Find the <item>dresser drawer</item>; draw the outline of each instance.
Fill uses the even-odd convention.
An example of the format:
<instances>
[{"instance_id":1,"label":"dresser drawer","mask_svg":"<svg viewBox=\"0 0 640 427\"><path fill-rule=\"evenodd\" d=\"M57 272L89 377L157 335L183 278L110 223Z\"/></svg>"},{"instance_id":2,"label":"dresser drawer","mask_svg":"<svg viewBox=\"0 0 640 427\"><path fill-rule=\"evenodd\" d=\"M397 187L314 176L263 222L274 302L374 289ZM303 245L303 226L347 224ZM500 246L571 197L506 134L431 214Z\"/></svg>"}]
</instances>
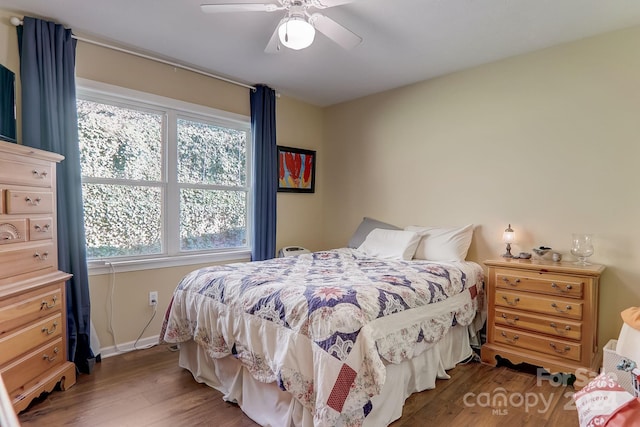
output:
<instances>
[{"instance_id":1,"label":"dresser drawer","mask_svg":"<svg viewBox=\"0 0 640 427\"><path fill-rule=\"evenodd\" d=\"M0 219L0 245L23 242L27 240L27 219Z\"/></svg>"},{"instance_id":2,"label":"dresser drawer","mask_svg":"<svg viewBox=\"0 0 640 427\"><path fill-rule=\"evenodd\" d=\"M498 288L539 293L550 295L556 295L573 298L583 298L584 280L579 277L575 277L557 274L523 271L516 271L508 269L496 269L496 275L495 286Z\"/></svg>"},{"instance_id":3,"label":"dresser drawer","mask_svg":"<svg viewBox=\"0 0 640 427\"><path fill-rule=\"evenodd\" d=\"M57 311L60 311L62 306L62 290L60 285L55 285L12 296L0 302L0 337L4 336L14 329L43 317L49 316Z\"/></svg>"},{"instance_id":4,"label":"dresser drawer","mask_svg":"<svg viewBox=\"0 0 640 427\"><path fill-rule=\"evenodd\" d=\"M57 257L55 246L51 243L35 246L30 248L11 251L0 252L2 259L2 267L0 270L0 279L48 268L55 268Z\"/></svg>"},{"instance_id":5,"label":"dresser drawer","mask_svg":"<svg viewBox=\"0 0 640 427\"><path fill-rule=\"evenodd\" d=\"M497 306L521 310L525 310L568 318L582 320L583 302L569 299L557 298L525 293L515 292L508 292L496 289L494 303Z\"/></svg>"},{"instance_id":6,"label":"dresser drawer","mask_svg":"<svg viewBox=\"0 0 640 427\"><path fill-rule=\"evenodd\" d=\"M34 191L12 190L5 190L6 204L6 214L22 214L45 213L52 213L54 204L53 193L44 191L42 192Z\"/></svg>"},{"instance_id":7,"label":"dresser drawer","mask_svg":"<svg viewBox=\"0 0 640 427\"><path fill-rule=\"evenodd\" d=\"M540 335L537 335L526 332L494 326L494 341L510 347L531 350L576 361L581 361L581 344L568 341L553 339Z\"/></svg>"},{"instance_id":8,"label":"dresser drawer","mask_svg":"<svg viewBox=\"0 0 640 427\"><path fill-rule=\"evenodd\" d=\"M0 355L0 366L35 348L40 346L52 339L60 337L62 332L62 312L58 314L36 322L22 329L12 333L7 336L0 338L0 345L3 349Z\"/></svg>"},{"instance_id":9,"label":"dresser drawer","mask_svg":"<svg viewBox=\"0 0 640 427\"><path fill-rule=\"evenodd\" d=\"M53 221L51 217L45 218L29 219L29 239L33 241L37 240L41 240L52 239L53 235Z\"/></svg>"},{"instance_id":10,"label":"dresser drawer","mask_svg":"<svg viewBox=\"0 0 640 427\"><path fill-rule=\"evenodd\" d=\"M0 160L0 182L7 184L23 185L39 187L51 187L52 182L51 165L40 165Z\"/></svg>"},{"instance_id":11,"label":"dresser drawer","mask_svg":"<svg viewBox=\"0 0 640 427\"><path fill-rule=\"evenodd\" d=\"M60 338L53 342L25 355L24 357L0 370L5 385L12 399L17 395L23 394L24 390L29 384L29 382L43 374L53 367L57 366L64 362L63 340Z\"/></svg>"},{"instance_id":12,"label":"dresser drawer","mask_svg":"<svg viewBox=\"0 0 640 427\"><path fill-rule=\"evenodd\" d=\"M513 327L530 331L542 333L568 339L580 340L582 336L582 323L539 315L535 315L522 311L513 311L501 308L495 308L494 324Z\"/></svg>"}]
</instances>

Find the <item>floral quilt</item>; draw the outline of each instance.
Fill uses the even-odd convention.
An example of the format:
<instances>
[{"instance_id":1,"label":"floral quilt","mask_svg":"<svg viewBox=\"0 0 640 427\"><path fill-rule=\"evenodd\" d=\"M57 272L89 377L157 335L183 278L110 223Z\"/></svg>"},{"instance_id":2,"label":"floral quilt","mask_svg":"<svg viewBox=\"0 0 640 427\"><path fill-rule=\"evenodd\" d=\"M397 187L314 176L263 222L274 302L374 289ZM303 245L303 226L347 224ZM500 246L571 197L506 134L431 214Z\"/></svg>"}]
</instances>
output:
<instances>
[{"instance_id":1,"label":"floral quilt","mask_svg":"<svg viewBox=\"0 0 640 427\"><path fill-rule=\"evenodd\" d=\"M281 389L289 392L314 415L314 424L320 426L359 426L372 408L370 399L379 393L385 382L385 363L397 363L416 355L441 339L455 323L470 325L479 308L478 295L483 295L483 270L477 263L467 262L442 264L425 261L383 260L366 256L354 249L343 248L263 261L206 267L189 273L178 285L165 318L161 338L164 342L175 343L192 340L203 346L213 359L234 355L258 381L277 383Z\"/></svg>"}]
</instances>

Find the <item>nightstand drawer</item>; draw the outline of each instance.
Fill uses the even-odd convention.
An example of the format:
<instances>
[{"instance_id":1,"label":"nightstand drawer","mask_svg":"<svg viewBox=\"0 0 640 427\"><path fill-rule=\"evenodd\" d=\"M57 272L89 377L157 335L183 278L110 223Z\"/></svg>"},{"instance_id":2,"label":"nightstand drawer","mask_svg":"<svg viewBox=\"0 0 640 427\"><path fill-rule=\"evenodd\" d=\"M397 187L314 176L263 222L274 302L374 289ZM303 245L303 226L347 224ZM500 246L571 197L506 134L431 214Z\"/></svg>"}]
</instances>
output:
<instances>
[{"instance_id":1,"label":"nightstand drawer","mask_svg":"<svg viewBox=\"0 0 640 427\"><path fill-rule=\"evenodd\" d=\"M565 320L559 320L556 318L530 314L523 311L513 311L501 308L496 308L494 319L496 325L502 325L555 336L569 339L580 340L582 336L582 323Z\"/></svg>"},{"instance_id":2,"label":"nightstand drawer","mask_svg":"<svg viewBox=\"0 0 640 427\"><path fill-rule=\"evenodd\" d=\"M526 332L503 328L496 326L494 328L494 341L511 347L531 350L572 360L576 361L580 361L581 357L581 344L572 342L552 339L544 336L532 334Z\"/></svg>"},{"instance_id":3,"label":"nightstand drawer","mask_svg":"<svg viewBox=\"0 0 640 427\"><path fill-rule=\"evenodd\" d=\"M500 306L513 309L524 310L579 320L582 319L583 302L574 300L548 297L531 294L515 292L508 292L496 289L494 302L496 306Z\"/></svg>"},{"instance_id":4,"label":"nightstand drawer","mask_svg":"<svg viewBox=\"0 0 640 427\"><path fill-rule=\"evenodd\" d=\"M508 269L496 269L496 288L539 293L574 298L583 298L583 293L584 281L582 278L556 274L522 271L515 271Z\"/></svg>"},{"instance_id":5,"label":"nightstand drawer","mask_svg":"<svg viewBox=\"0 0 640 427\"><path fill-rule=\"evenodd\" d=\"M0 354L0 365L2 365L43 344L50 340L60 336L63 328L61 313L56 314L58 315L37 322L20 330L0 339L0 344L4 350Z\"/></svg>"}]
</instances>

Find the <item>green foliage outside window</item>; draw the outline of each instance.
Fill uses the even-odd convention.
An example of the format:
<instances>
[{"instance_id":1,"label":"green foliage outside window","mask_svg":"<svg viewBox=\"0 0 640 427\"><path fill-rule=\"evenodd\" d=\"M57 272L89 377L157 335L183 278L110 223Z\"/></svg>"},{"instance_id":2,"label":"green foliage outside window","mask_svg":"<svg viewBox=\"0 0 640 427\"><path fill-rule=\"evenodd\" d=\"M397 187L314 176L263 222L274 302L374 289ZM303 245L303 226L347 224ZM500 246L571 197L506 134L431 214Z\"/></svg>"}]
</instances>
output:
<instances>
[{"instance_id":1,"label":"green foliage outside window","mask_svg":"<svg viewBox=\"0 0 640 427\"><path fill-rule=\"evenodd\" d=\"M166 253L163 236L176 234L166 230L166 217L174 214L179 220L179 241L177 245L180 251L197 251L247 247L247 132L196 120L178 118L176 145L175 186L169 185L165 170L171 170L164 162L168 145L164 142L165 114L80 99L77 101L88 259L124 256L140 256ZM168 206L168 187L177 188L178 193L173 199L179 201L179 206Z\"/></svg>"}]
</instances>

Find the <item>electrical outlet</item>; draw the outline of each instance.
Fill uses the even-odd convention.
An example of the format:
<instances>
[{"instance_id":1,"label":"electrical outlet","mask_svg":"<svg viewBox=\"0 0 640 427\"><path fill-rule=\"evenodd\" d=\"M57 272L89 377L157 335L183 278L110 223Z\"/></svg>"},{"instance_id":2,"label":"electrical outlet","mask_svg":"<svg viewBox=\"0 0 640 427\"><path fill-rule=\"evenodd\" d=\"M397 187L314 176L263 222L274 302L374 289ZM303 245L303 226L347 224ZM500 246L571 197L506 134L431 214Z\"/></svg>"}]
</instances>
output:
<instances>
[{"instance_id":1,"label":"electrical outlet","mask_svg":"<svg viewBox=\"0 0 640 427\"><path fill-rule=\"evenodd\" d=\"M158 292L156 291L150 291L149 294L149 306L154 306L158 304Z\"/></svg>"}]
</instances>

